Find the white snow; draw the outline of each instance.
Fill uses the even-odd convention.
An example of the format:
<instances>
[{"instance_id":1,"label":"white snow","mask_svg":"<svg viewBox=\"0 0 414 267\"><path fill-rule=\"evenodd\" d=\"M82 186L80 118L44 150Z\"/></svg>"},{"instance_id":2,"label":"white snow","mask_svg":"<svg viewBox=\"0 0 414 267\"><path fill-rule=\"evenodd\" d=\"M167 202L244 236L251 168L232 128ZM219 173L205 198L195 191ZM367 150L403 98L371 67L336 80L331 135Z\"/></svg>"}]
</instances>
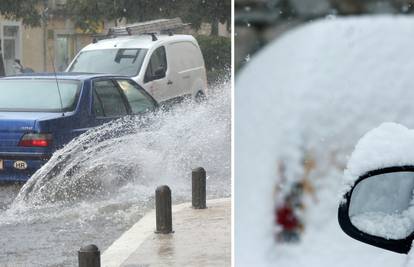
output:
<instances>
[{"instance_id":1,"label":"white snow","mask_svg":"<svg viewBox=\"0 0 414 267\"><path fill-rule=\"evenodd\" d=\"M358 142L349 160L345 174L346 189L354 184L358 177L369 171L382 168L395 166L414 165L414 130L408 128L402 125L394 123L382 123L379 127L375 128L364 135Z\"/></svg>"},{"instance_id":2,"label":"white snow","mask_svg":"<svg viewBox=\"0 0 414 267\"><path fill-rule=\"evenodd\" d=\"M359 229L371 235L383 237L387 239L403 239L413 232L414 227L413 208L411 210L402 214L390 214L379 212L368 212L357 215L351 218L351 222Z\"/></svg>"},{"instance_id":3,"label":"white snow","mask_svg":"<svg viewBox=\"0 0 414 267\"><path fill-rule=\"evenodd\" d=\"M383 122L397 122L414 129L414 52L414 18L401 16L366 16L321 20L300 27L287 33L254 56L242 71L236 81L235 98L235 262L237 266L360 266L362 261L365 266L401 266L406 260L405 256L370 246L350 238L340 230L337 221L337 210L343 175L348 156L361 136ZM284 245L276 244L273 237L275 202L280 202L292 183L303 176L303 160L310 157L316 161L316 168L309 174L316 191L315 195L306 198L305 222L306 226L301 242L296 245ZM282 160L286 166L285 180L279 175L277 166ZM279 193L274 195L276 184Z\"/></svg>"},{"instance_id":4,"label":"white snow","mask_svg":"<svg viewBox=\"0 0 414 267\"><path fill-rule=\"evenodd\" d=\"M414 266L414 254L413 243L411 246L411 249L409 253L406 261L405 266L410 267L410 266Z\"/></svg>"}]
</instances>

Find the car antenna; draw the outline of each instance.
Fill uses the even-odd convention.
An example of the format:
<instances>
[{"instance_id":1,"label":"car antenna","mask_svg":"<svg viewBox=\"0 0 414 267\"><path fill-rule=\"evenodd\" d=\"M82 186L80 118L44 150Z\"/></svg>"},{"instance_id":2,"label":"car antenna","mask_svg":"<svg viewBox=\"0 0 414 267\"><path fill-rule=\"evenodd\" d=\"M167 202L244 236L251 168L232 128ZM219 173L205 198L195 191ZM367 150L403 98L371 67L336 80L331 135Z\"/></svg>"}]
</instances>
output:
<instances>
[{"instance_id":1,"label":"car antenna","mask_svg":"<svg viewBox=\"0 0 414 267\"><path fill-rule=\"evenodd\" d=\"M49 53L49 58L51 62L52 66L55 79L56 85L57 85L57 89L59 97L60 104L62 112L62 117L66 116L64 114L62 98L60 89L59 84L57 77L56 70L55 71L54 61Z\"/></svg>"}]
</instances>

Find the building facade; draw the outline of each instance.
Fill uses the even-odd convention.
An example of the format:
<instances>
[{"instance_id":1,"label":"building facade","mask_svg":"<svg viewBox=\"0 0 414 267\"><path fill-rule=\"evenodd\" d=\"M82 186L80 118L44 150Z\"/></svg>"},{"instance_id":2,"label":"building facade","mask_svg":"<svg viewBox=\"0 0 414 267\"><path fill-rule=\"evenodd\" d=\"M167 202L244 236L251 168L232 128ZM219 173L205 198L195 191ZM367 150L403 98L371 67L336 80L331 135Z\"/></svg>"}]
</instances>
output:
<instances>
[{"instance_id":1,"label":"building facade","mask_svg":"<svg viewBox=\"0 0 414 267\"><path fill-rule=\"evenodd\" d=\"M36 72L53 71L63 71L77 52L92 40L92 35L83 34L78 30L74 26L69 20L60 18L51 19L48 24L40 27L29 27L24 25L18 21L10 21L0 17L0 51L3 56L6 75L10 75L15 74L14 65L18 59L25 68L29 68Z\"/></svg>"},{"instance_id":2,"label":"building facade","mask_svg":"<svg viewBox=\"0 0 414 267\"><path fill-rule=\"evenodd\" d=\"M75 27L74 23L60 12L66 3L66 0L49 0L45 2L48 6L38 5L39 10L47 10L47 23L42 23L40 27L31 27L24 25L19 21L11 21L0 15L0 51L3 56L6 75L12 75L17 73L16 61L20 62L22 66L35 72L41 72L64 71L74 57L83 47L92 42L93 38L92 34L85 33L81 30ZM200 34L207 35L211 35L211 25L203 23L201 28L197 31L190 29L185 34ZM97 31L97 35L107 33L109 28L114 26L114 22L103 22ZM219 35L229 37L230 33L226 24L219 24ZM122 21L117 24L124 24L126 21Z\"/></svg>"}]
</instances>

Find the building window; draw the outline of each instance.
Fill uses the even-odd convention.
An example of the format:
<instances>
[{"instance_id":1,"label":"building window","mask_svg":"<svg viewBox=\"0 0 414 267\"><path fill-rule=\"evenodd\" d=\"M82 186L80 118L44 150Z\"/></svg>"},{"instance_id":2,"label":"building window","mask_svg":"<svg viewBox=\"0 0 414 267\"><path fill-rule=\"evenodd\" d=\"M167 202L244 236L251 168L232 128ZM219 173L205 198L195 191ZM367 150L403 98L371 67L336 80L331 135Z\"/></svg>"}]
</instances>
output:
<instances>
[{"instance_id":1,"label":"building window","mask_svg":"<svg viewBox=\"0 0 414 267\"><path fill-rule=\"evenodd\" d=\"M15 60L20 60L21 53L20 48L20 25L2 25L1 44L1 51L3 55L6 75L11 75L19 73Z\"/></svg>"},{"instance_id":2,"label":"building window","mask_svg":"<svg viewBox=\"0 0 414 267\"><path fill-rule=\"evenodd\" d=\"M58 34L56 38L56 49L55 53L56 57L56 65L57 71L65 71L65 70L74 56L75 49L74 46L74 35L62 35Z\"/></svg>"}]
</instances>

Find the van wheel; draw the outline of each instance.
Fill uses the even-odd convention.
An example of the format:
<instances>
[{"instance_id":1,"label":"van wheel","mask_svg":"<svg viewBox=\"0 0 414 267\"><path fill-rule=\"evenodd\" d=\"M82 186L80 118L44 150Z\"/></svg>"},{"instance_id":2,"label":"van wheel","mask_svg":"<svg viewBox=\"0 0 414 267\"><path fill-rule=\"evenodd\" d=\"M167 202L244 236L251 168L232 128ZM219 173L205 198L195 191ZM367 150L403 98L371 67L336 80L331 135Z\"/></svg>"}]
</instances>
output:
<instances>
[{"instance_id":1,"label":"van wheel","mask_svg":"<svg viewBox=\"0 0 414 267\"><path fill-rule=\"evenodd\" d=\"M200 91L199 90L195 96L195 101L198 103L204 102L206 100L206 96L205 96L204 92Z\"/></svg>"}]
</instances>

